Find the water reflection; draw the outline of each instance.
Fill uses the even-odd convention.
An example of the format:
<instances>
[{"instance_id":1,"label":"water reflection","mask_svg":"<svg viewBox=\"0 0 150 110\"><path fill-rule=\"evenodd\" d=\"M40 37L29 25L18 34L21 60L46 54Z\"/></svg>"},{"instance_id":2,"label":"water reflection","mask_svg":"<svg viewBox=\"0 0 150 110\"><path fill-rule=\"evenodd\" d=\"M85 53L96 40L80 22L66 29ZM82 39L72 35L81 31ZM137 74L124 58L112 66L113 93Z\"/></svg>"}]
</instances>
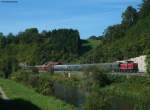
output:
<instances>
[{"instance_id":1,"label":"water reflection","mask_svg":"<svg viewBox=\"0 0 150 110\"><path fill-rule=\"evenodd\" d=\"M85 100L85 96L82 90L81 92L77 87L73 86L66 86L62 84L58 83L55 83L54 86L54 93L55 97L65 101L68 103L69 103L75 106L80 108L84 102Z\"/></svg>"},{"instance_id":2,"label":"water reflection","mask_svg":"<svg viewBox=\"0 0 150 110\"><path fill-rule=\"evenodd\" d=\"M54 96L59 99L63 100L68 103L73 105L81 109L82 109L84 103L85 103L87 95L85 91L79 90L78 87L73 86L69 85L64 85L60 83L55 83L54 86ZM128 100L118 97L113 97L113 99L112 97L110 101L109 99L110 103L109 102L110 106L109 110L135 110L136 108L135 104L132 101ZM149 107L149 105L145 106L147 105L143 106L141 106L145 108Z\"/></svg>"},{"instance_id":3,"label":"water reflection","mask_svg":"<svg viewBox=\"0 0 150 110\"><path fill-rule=\"evenodd\" d=\"M111 106L112 104L112 108L109 110L134 110L134 105L130 103L131 102L124 100L126 99L114 98L112 100Z\"/></svg>"}]
</instances>

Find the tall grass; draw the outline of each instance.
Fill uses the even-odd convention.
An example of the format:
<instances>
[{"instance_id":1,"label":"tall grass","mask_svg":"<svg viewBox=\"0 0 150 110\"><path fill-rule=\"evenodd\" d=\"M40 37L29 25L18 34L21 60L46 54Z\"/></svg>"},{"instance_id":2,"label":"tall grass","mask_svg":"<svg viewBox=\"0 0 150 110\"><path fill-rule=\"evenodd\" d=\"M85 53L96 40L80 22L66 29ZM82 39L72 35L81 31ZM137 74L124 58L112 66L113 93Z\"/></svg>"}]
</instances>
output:
<instances>
[{"instance_id":1,"label":"tall grass","mask_svg":"<svg viewBox=\"0 0 150 110\"><path fill-rule=\"evenodd\" d=\"M44 96L37 93L32 89L24 86L20 84L13 81L9 80L0 79L0 85L4 90L10 99L14 100L15 99L22 99L28 101L32 103L38 107L42 109L40 110L76 110L73 106L69 105L68 105L62 101L58 100L53 97L48 96Z\"/></svg>"}]
</instances>

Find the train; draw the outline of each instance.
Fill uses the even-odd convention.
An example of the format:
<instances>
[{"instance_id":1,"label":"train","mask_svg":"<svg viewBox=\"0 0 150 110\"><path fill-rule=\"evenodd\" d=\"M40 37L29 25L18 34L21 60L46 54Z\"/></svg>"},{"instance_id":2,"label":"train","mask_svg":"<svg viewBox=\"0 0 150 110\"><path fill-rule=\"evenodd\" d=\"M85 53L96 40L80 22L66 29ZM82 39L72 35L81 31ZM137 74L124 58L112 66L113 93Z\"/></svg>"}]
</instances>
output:
<instances>
[{"instance_id":1,"label":"train","mask_svg":"<svg viewBox=\"0 0 150 110\"><path fill-rule=\"evenodd\" d=\"M123 61L125 62L121 62L105 63L89 64L65 64L61 62L49 62L42 65L30 66L25 66L22 68L29 70L35 70L35 69L39 71L40 72L60 72L71 71L69 72L74 71L82 71L87 68L91 67L95 67L99 68L113 72L130 73L135 73L139 72L139 67L138 63L136 63L132 61Z\"/></svg>"},{"instance_id":2,"label":"train","mask_svg":"<svg viewBox=\"0 0 150 110\"><path fill-rule=\"evenodd\" d=\"M41 66L35 66L39 71L44 72L51 72L66 71L82 71L86 68L93 67L101 68L109 71L115 72L119 72L123 73L127 72L132 73L137 73L139 69L138 68L138 63L136 63L132 61L126 61L124 62L120 62L106 63L90 64L70 64L56 63L56 62L54 63L50 62L52 63L47 63Z\"/></svg>"}]
</instances>

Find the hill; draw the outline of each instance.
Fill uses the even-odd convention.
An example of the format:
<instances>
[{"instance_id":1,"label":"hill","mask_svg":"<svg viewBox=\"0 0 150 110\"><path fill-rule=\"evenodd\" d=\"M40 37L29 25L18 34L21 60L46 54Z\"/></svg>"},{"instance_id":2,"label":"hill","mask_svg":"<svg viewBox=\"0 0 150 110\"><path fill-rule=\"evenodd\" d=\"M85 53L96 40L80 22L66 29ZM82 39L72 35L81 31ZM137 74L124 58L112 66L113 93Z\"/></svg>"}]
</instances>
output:
<instances>
[{"instance_id":1,"label":"hill","mask_svg":"<svg viewBox=\"0 0 150 110\"><path fill-rule=\"evenodd\" d=\"M114 62L112 61L127 59L132 57L136 57L143 54L148 54L150 47L150 42L149 44L150 36L150 20L149 22L150 16L150 0L144 0L139 9L137 10L131 6L128 7L122 15L122 20L121 24L117 24L112 26L109 26L101 37L97 37L93 36L86 40L81 40L78 30L68 29L60 29L56 30L39 32L37 28L31 28L27 29L23 32L21 32L16 35L11 34L4 36L1 32L0 37L0 54L0 69L0 73L5 73L7 78L12 71L16 71L19 63L25 63L29 65L39 65L45 63L49 61L60 61L66 63L87 63Z\"/></svg>"},{"instance_id":2,"label":"hill","mask_svg":"<svg viewBox=\"0 0 150 110\"><path fill-rule=\"evenodd\" d=\"M95 48L91 50L87 53L81 57L81 62L85 63L85 62L89 63L94 62L111 62L113 61L127 59L132 57L136 57L140 55L147 54L148 54L150 47L150 42L149 44L150 36L150 11L147 9L146 8L144 12L144 8L147 4L149 8L150 6L150 4L149 4L146 2L150 2L149 0L147 1L145 1L141 6L142 6L139 12L135 11L135 9L129 6L123 14L123 19L121 24L113 25L114 26L109 26L105 32L101 40L102 43ZM143 17L144 16L140 16L147 10L148 10L149 13ZM129 22L123 22L126 21L131 21L131 18L133 21L131 23ZM136 17L136 20L134 21L133 19L135 19L134 17ZM135 14L136 16L132 16ZM147 3L146 5L145 2Z\"/></svg>"},{"instance_id":3,"label":"hill","mask_svg":"<svg viewBox=\"0 0 150 110\"><path fill-rule=\"evenodd\" d=\"M42 64L48 61L63 61L70 62L70 60L75 59L79 54L81 46L80 40L80 36L78 31L77 30L67 29L62 29L50 31L44 31L40 33L37 28L31 28L27 29L23 32L18 33L17 35L10 34L7 36L2 35L4 34L0 34L0 52L3 53L0 57L1 58L3 59L3 56L13 56L20 62L22 62L27 63L31 65L38 64Z\"/></svg>"}]
</instances>

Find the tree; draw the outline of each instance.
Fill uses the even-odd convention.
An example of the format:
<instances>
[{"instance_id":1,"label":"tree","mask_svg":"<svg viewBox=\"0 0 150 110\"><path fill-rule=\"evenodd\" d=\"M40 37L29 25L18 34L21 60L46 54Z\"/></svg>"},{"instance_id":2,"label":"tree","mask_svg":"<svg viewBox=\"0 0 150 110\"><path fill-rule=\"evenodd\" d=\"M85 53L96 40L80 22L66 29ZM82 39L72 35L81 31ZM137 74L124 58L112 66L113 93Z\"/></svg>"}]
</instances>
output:
<instances>
[{"instance_id":1,"label":"tree","mask_svg":"<svg viewBox=\"0 0 150 110\"><path fill-rule=\"evenodd\" d=\"M147 62L147 71L150 76L150 50L148 50L147 53L146 64Z\"/></svg>"},{"instance_id":2,"label":"tree","mask_svg":"<svg viewBox=\"0 0 150 110\"><path fill-rule=\"evenodd\" d=\"M138 13L136 9L131 6L129 6L122 15L122 24L126 26L127 27L129 27L136 23L138 18Z\"/></svg>"},{"instance_id":3,"label":"tree","mask_svg":"<svg viewBox=\"0 0 150 110\"><path fill-rule=\"evenodd\" d=\"M118 24L118 25L109 26L105 31L104 34L104 38L106 42L109 42L123 37L126 31L126 28L122 25Z\"/></svg>"},{"instance_id":4,"label":"tree","mask_svg":"<svg viewBox=\"0 0 150 110\"><path fill-rule=\"evenodd\" d=\"M17 62L16 58L10 56L6 56L8 57L4 57L2 60L1 58L0 65L1 68L0 68L3 73L5 78L8 78L11 73L18 70L19 66L18 65L18 60Z\"/></svg>"},{"instance_id":5,"label":"tree","mask_svg":"<svg viewBox=\"0 0 150 110\"><path fill-rule=\"evenodd\" d=\"M150 0L143 0L143 2L140 9L140 17L142 17L142 18L147 16L150 15Z\"/></svg>"},{"instance_id":6,"label":"tree","mask_svg":"<svg viewBox=\"0 0 150 110\"><path fill-rule=\"evenodd\" d=\"M94 36L90 36L89 39L92 40L99 40L99 37Z\"/></svg>"},{"instance_id":7,"label":"tree","mask_svg":"<svg viewBox=\"0 0 150 110\"><path fill-rule=\"evenodd\" d=\"M1 48L5 48L7 45L7 38L5 37L1 37L0 40L0 46Z\"/></svg>"},{"instance_id":8,"label":"tree","mask_svg":"<svg viewBox=\"0 0 150 110\"><path fill-rule=\"evenodd\" d=\"M34 42L38 41L40 36L38 35L40 35L37 28L28 28L30 29L26 29L25 32L20 32L18 35L18 36L20 39L20 43L26 44L30 44Z\"/></svg>"}]
</instances>

